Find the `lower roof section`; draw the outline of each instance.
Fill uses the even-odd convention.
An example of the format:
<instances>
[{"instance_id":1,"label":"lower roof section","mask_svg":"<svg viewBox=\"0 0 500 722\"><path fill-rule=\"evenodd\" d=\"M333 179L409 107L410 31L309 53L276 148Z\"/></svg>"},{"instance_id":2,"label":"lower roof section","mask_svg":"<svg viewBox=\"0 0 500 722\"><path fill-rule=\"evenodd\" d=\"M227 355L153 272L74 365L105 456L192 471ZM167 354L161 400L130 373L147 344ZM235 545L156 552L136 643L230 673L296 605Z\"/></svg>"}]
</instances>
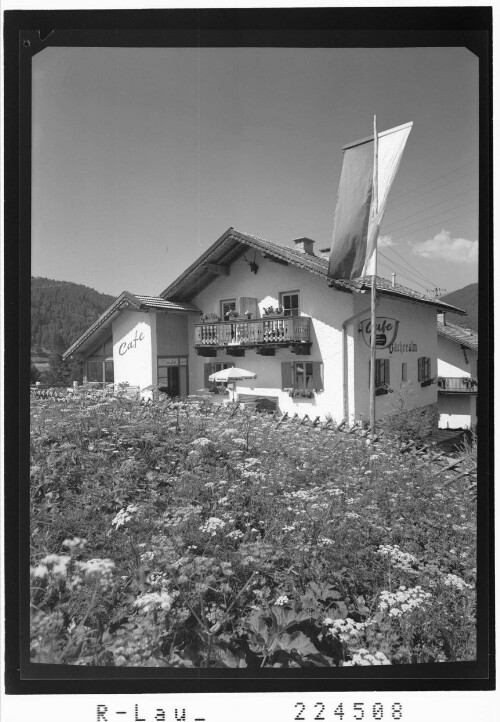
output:
<instances>
[{"instance_id":1,"label":"lower roof section","mask_svg":"<svg viewBox=\"0 0 500 722\"><path fill-rule=\"evenodd\" d=\"M201 311L193 304L189 302L170 301L160 297L133 294L125 290L104 312L63 354L63 360L78 353L84 355L100 344L104 343L111 333L113 321L125 310L144 312L154 310L166 313L191 313L200 315Z\"/></svg>"}]
</instances>

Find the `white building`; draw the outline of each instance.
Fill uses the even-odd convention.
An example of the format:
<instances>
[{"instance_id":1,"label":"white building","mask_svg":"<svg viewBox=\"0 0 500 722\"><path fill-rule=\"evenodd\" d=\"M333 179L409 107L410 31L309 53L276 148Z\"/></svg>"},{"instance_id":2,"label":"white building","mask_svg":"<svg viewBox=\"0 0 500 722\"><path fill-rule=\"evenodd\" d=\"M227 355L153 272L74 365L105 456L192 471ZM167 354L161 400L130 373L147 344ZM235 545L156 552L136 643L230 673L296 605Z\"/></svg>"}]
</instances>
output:
<instances>
[{"instance_id":1,"label":"white building","mask_svg":"<svg viewBox=\"0 0 500 722\"><path fill-rule=\"evenodd\" d=\"M451 323L446 320L446 313L438 315L438 398L439 428L461 429L470 428L477 424L478 357L478 337L475 331Z\"/></svg>"},{"instance_id":2,"label":"white building","mask_svg":"<svg viewBox=\"0 0 500 722\"><path fill-rule=\"evenodd\" d=\"M234 364L256 373L256 379L239 383L237 389L239 400L278 408L284 412L351 422L369 420L370 278L332 281L327 277L328 259L313 252L314 241L306 238L296 239L294 249L230 229L157 297L138 296L125 291L65 353L65 358L75 355L84 360L85 380L127 383L149 393L148 387L157 386L173 396L210 392L209 374L221 368ZM394 407L389 387L396 389L404 382L411 382L415 407L437 404L437 312L462 310L381 278L377 280L377 418L381 417Z\"/></svg>"}]
</instances>

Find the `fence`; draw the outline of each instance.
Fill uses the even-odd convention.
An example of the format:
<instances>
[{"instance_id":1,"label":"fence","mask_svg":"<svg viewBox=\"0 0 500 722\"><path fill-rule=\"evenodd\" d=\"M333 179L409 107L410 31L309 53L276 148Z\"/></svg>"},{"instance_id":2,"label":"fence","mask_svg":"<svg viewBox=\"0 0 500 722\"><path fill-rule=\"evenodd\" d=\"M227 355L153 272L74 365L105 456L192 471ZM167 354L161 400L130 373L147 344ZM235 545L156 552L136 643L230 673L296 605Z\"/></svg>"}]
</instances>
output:
<instances>
[{"instance_id":1,"label":"fence","mask_svg":"<svg viewBox=\"0 0 500 722\"><path fill-rule=\"evenodd\" d=\"M430 468L433 478L446 474L443 487L467 476L473 490L477 483L477 463L473 454L464 454L453 457L443 451L439 451L436 444L417 445L414 441L400 446L400 451L413 457L418 465ZM322 433L335 436L337 444L351 441L362 440L369 444L377 445L388 441L388 437L382 433L372 436L369 430L356 423L350 427L345 421L337 423L330 419L322 422L319 416L313 419L306 415L301 417L296 413L291 416L278 410L268 416L277 428L303 429L303 433ZM237 403L231 404L214 403L204 397L195 397L191 400L182 402L173 400L168 397L161 399L140 399L139 387L126 387L121 395L125 400L138 402L142 407L161 406L168 422L168 416L178 426L182 409L186 409L188 404L198 403L200 414L215 416L225 416L229 419L241 414L254 413L253 409L246 409L244 404ZM89 396L93 393L106 394L106 390L98 390L83 386L77 388L84 393L73 394L73 389L40 389L36 387L31 389L33 397L51 398L58 402L70 402ZM110 389L109 396L113 395Z\"/></svg>"}]
</instances>

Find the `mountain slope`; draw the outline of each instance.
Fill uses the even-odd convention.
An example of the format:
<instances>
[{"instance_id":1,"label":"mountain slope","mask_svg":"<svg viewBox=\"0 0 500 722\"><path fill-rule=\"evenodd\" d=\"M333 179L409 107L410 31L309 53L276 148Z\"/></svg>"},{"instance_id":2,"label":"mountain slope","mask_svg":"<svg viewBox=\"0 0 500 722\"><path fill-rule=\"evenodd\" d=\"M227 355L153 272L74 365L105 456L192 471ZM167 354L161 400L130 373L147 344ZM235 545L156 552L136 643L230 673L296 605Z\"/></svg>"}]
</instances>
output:
<instances>
[{"instance_id":1,"label":"mountain slope","mask_svg":"<svg viewBox=\"0 0 500 722\"><path fill-rule=\"evenodd\" d=\"M39 277L31 277L31 337L32 355L42 356L53 351L61 351L69 347L81 334L114 300L113 296L100 293L83 285Z\"/></svg>"},{"instance_id":2,"label":"mountain slope","mask_svg":"<svg viewBox=\"0 0 500 722\"><path fill-rule=\"evenodd\" d=\"M476 331L478 330L478 284L474 283L468 285L463 288L442 296L440 300L458 307L467 312L467 316L460 316L456 314L450 313L446 315L447 319L451 322L470 328Z\"/></svg>"}]
</instances>

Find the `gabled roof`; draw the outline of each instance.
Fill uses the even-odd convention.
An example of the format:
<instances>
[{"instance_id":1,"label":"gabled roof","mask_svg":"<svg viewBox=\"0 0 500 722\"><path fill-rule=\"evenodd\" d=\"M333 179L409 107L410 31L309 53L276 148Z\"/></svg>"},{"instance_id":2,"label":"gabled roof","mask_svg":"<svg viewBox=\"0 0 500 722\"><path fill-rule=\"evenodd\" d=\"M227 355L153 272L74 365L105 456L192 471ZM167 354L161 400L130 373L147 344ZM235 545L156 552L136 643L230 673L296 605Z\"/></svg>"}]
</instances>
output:
<instances>
[{"instance_id":1,"label":"gabled roof","mask_svg":"<svg viewBox=\"0 0 500 722\"><path fill-rule=\"evenodd\" d=\"M348 280L328 280L328 259L308 254L289 247L229 228L220 238L170 285L160 295L168 300L181 299L191 300L217 277L206 264L228 266L242 256L250 247L280 261L306 270L325 279L330 286L346 292L362 292L371 286L371 277ZM377 291L385 295L419 302L430 305L441 311L452 311L459 314L466 315L463 310L434 298L422 294L399 284L392 285L388 280L378 277L377 282Z\"/></svg>"},{"instance_id":2,"label":"gabled roof","mask_svg":"<svg viewBox=\"0 0 500 722\"><path fill-rule=\"evenodd\" d=\"M460 345L474 350L478 350L478 334L473 330L454 324L447 322L438 321L438 335L446 338Z\"/></svg>"},{"instance_id":3,"label":"gabled roof","mask_svg":"<svg viewBox=\"0 0 500 722\"><path fill-rule=\"evenodd\" d=\"M196 306L188 302L180 302L170 301L160 297L137 295L124 291L84 333L63 353L63 360L77 352L84 353L90 351L108 338L111 332L113 320L124 310L147 311L153 309L165 312L202 313Z\"/></svg>"}]
</instances>

